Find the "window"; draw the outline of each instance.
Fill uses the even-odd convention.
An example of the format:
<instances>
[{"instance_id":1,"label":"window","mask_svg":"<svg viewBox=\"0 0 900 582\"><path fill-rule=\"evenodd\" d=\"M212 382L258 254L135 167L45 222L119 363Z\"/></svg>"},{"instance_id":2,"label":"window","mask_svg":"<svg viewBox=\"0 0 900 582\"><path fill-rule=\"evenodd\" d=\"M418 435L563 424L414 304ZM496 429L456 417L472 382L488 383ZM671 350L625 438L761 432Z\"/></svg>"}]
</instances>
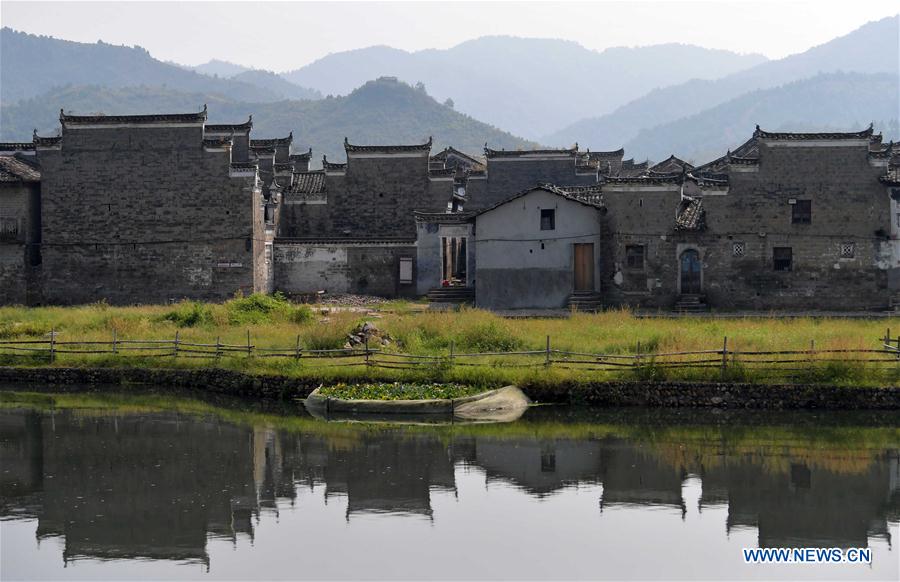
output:
<instances>
[{"instance_id":1,"label":"window","mask_svg":"<svg viewBox=\"0 0 900 582\"><path fill-rule=\"evenodd\" d=\"M744 257L746 249L744 242L733 242L732 249L733 253L733 257Z\"/></svg>"},{"instance_id":2,"label":"window","mask_svg":"<svg viewBox=\"0 0 900 582\"><path fill-rule=\"evenodd\" d=\"M541 215L540 230L555 230L555 209L541 209Z\"/></svg>"},{"instance_id":3,"label":"window","mask_svg":"<svg viewBox=\"0 0 900 582\"><path fill-rule=\"evenodd\" d=\"M273 243L265 243L265 250L264 248L265 256L265 264L271 264L273 257Z\"/></svg>"},{"instance_id":4,"label":"window","mask_svg":"<svg viewBox=\"0 0 900 582\"><path fill-rule=\"evenodd\" d=\"M792 207L792 224L811 224L811 200L796 200Z\"/></svg>"},{"instance_id":5,"label":"window","mask_svg":"<svg viewBox=\"0 0 900 582\"><path fill-rule=\"evenodd\" d=\"M773 247L773 267L775 271L792 271L792 247Z\"/></svg>"},{"instance_id":6,"label":"window","mask_svg":"<svg viewBox=\"0 0 900 582\"><path fill-rule=\"evenodd\" d=\"M855 258L855 243L851 242L840 243L840 258Z\"/></svg>"},{"instance_id":7,"label":"window","mask_svg":"<svg viewBox=\"0 0 900 582\"><path fill-rule=\"evenodd\" d=\"M630 269L642 270L644 267L644 261L645 253L643 245L626 245L626 267Z\"/></svg>"},{"instance_id":8,"label":"window","mask_svg":"<svg viewBox=\"0 0 900 582\"><path fill-rule=\"evenodd\" d=\"M400 283L405 284L412 283L413 277L413 259L410 257L401 257L399 264L399 277Z\"/></svg>"}]
</instances>

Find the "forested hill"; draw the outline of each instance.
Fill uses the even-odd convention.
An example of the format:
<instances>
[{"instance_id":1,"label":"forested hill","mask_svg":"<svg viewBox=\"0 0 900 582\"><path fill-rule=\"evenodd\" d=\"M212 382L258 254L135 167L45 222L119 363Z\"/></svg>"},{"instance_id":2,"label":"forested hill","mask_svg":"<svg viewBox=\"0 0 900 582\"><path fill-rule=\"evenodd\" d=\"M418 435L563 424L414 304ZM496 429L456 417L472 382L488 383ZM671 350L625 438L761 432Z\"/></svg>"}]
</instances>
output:
<instances>
[{"instance_id":1,"label":"forested hill","mask_svg":"<svg viewBox=\"0 0 900 582\"><path fill-rule=\"evenodd\" d=\"M130 87L115 89L94 86L62 88L22 102L0 107L0 139L7 141L30 140L33 127L45 134L52 134L58 127L59 108L76 113L134 114L139 113L197 111L205 102L208 106L210 123L243 122L252 113L254 123L253 136L260 138L284 136L293 130L295 150L301 151L312 146L317 163L324 152L332 160L344 159L343 140L345 136L358 144L394 144L423 143L430 135L435 139L434 152L448 145L479 156L486 142L493 148L515 149L536 147L537 145L474 119L436 101L424 92L394 79L379 79L367 83L346 96L312 101L288 100L271 103L238 102L207 94L180 92L160 87Z\"/></svg>"},{"instance_id":2,"label":"forested hill","mask_svg":"<svg viewBox=\"0 0 900 582\"><path fill-rule=\"evenodd\" d=\"M280 77L273 79L264 75L246 75L239 79L229 79L206 75L155 59L144 48L112 45L101 41L93 44L76 42L29 34L4 27L0 32L0 102L7 104L42 94L53 88L71 85L94 85L115 88L130 86L162 86L177 91L207 93L244 101L271 101L287 98L296 98L300 92L306 97L317 97L318 93L289 83Z\"/></svg>"}]
</instances>

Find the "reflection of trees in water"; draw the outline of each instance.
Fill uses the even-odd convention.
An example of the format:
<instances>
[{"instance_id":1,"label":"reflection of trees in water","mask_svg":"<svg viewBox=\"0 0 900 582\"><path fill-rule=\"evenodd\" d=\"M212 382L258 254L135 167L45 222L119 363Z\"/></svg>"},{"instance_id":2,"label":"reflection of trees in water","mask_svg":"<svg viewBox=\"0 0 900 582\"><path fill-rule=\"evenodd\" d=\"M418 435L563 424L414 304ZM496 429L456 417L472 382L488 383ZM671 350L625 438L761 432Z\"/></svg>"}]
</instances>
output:
<instances>
[{"instance_id":1,"label":"reflection of trees in water","mask_svg":"<svg viewBox=\"0 0 900 582\"><path fill-rule=\"evenodd\" d=\"M608 429L591 438L531 436L519 425L511 437L499 430L418 430L325 425L325 430L284 431L268 428L269 424L237 425L214 418L162 413L136 415L51 413L0 411L0 462L4 469L0 482L0 518L31 517L38 519L38 536L65 536L64 559L143 557L207 562L207 537L253 538L255 522L284 502L294 503L298 488L324 487L325 498L346 497L348 521L359 513L374 512L433 517L431 490L456 491L454 468L459 464L483 469L488 483L504 482L535 498L545 498L574 485L602 484L599 509L656 505L683 513L682 482L689 473L702 479L701 507L728 507L727 527L758 527L760 545L865 545L869 535L888 536L886 520L900 518L900 469L896 450L846 455L852 448L843 442L833 449L790 441L779 449L773 442L728 439L727 431L678 430L664 425L643 440L616 436ZM540 421L529 426L541 435Z\"/></svg>"}]
</instances>

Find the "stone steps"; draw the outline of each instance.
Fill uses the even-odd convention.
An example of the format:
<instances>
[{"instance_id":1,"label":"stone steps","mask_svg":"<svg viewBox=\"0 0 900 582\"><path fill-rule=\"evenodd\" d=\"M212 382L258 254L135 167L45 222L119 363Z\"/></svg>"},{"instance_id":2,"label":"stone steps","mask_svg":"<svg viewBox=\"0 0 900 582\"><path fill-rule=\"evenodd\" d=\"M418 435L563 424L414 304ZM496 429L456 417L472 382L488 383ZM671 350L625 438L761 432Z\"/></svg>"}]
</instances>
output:
<instances>
[{"instance_id":1,"label":"stone steps","mask_svg":"<svg viewBox=\"0 0 900 582\"><path fill-rule=\"evenodd\" d=\"M709 311L709 307L705 300L705 297L694 294L688 294L686 295L681 295L676 302L673 311L681 313L703 313Z\"/></svg>"},{"instance_id":2,"label":"stone steps","mask_svg":"<svg viewBox=\"0 0 900 582\"><path fill-rule=\"evenodd\" d=\"M584 312L592 312L601 311L604 307L602 294L593 291L587 292L575 292L570 295L567 301L567 306L570 310Z\"/></svg>"},{"instance_id":3,"label":"stone steps","mask_svg":"<svg viewBox=\"0 0 900 582\"><path fill-rule=\"evenodd\" d=\"M471 287L441 287L431 289L427 294L428 301L435 303L474 303L475 295L475 290Z\"/></svg>"}]
</instances>

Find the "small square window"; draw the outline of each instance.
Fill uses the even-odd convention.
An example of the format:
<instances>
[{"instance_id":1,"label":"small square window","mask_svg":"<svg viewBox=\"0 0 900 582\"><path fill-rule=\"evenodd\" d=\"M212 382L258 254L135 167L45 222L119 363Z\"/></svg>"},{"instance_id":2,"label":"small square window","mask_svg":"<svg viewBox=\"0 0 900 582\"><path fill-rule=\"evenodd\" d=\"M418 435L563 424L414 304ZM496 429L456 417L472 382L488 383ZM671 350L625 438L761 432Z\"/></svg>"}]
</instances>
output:
<instances>
[{"instance_id":1,"label":"small square window","mask_svg":"<svg viewBox=\"0 0 900 582\"><path fill-rule=\"evenodd\" d=\"M645 251L645 247L642 245L626 245L626 268L631 269L640 270L644 269Z\"/></svg>"},{"instance_id":2,"label":"small square window","mask_svg":"<svg viewBox=\"0 0 900 582\"><path fill-rule=\"evenodd\" d=\"M412 283L413 275L413 259L410 257L401 257L399 264L399 282L405 284Z\"/></svg>"},{"instance_id":3,"label":"small square window","mask_svg":"<svg viewBox=\"0 0 900 582\"><path fill-rule=\"evenodd\" d=\"M733 242L732 249L733 253L733 257L744 257L746 249L744 242Z\"/></svg>"},{"instance_id":4,"label":"small square window","mask_svg":"<svg viewBox=\"0 0 900 582\"><path fill-rule=\"evenodd\" d=\"M796 200L792 207L792 224L811 224L811 200Z\"/></svg>"},{"instance_id":5,"label":"small square window","mask_svg":"<svg viewBox=\"0 0 900 582\"><path fill-rule=\"evenodd\" d=\"M792 271L792 247L773 247L773 267L775 271Z\"/></svg>"},{"instance_id":6,"label":"small square window","mask_svg":"<svg viewBox=\"0 0 900 582\"><path fill-rule=\"evenodd\" d=\"M265 243L264 251L265 263L267 264L271 264L273 257L273 243Z\"/></svg>"},{"instance_id":7,"label":"small square window","mask_svg":"<svg viewBox=\"0 0 900 582\"><path fill-rule=\"evenodd\" d=\"M897 226L900 227L900 213L897 213L896 218L897 222Z\"/></svg>"},{"instance_id":8,"label":"small square window","mask_svg":"<svg viewBox=\"0 0 900 582\"><path fill-rule=\"evenodd\" d=\"M855 243L851 242L840 243L840 258L855 258Z\"/></svg>"},{"instance_id":9,"label":"small square window","mask_svg":"<svg viewBox=\"0 0 900 582\"><path fill-rule=\"evenodd\" d=\"M555 209L541 209L540 226L540 230L555 230Z\"/></svg>"}]
</instances>

